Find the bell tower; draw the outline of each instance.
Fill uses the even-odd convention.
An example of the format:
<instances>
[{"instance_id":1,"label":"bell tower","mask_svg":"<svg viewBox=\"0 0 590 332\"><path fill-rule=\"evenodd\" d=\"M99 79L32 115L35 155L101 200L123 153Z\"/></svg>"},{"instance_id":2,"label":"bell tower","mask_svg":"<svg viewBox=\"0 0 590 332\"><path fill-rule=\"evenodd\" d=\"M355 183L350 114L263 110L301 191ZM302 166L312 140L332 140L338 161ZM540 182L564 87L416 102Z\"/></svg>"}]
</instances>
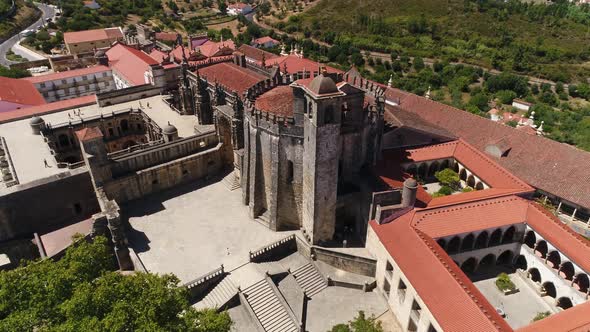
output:
<instances>
[{"instance_id":1,"label":"bell tower","mask_svg":"<svg viewBox=\"0 0 590 332\"><path fill-rule=\"evenodd\" d=\"M337 201L337 195L340 149L341 110L343 93L339 91L333 79L324 74L320 74L308 84L295 82L293 86L299 86L305 91L305 100L303 121L304 129L304 149L303 162L305 166L303 172L303 202L302 223L308 241L314 244L332 240L334 234L336 222L335 218Z\"/></svg>"}]
</instances>

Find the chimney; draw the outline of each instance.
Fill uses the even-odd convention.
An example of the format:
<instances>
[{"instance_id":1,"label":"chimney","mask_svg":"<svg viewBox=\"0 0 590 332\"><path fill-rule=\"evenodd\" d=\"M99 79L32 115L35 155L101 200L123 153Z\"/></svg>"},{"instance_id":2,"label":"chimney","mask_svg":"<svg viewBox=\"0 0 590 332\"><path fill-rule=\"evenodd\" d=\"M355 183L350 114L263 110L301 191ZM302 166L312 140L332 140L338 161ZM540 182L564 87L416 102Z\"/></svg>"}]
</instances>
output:
<instances>
[{"instance_id":1,"label":"chimney","mask_svg":"<svg viewBox=\"0 0 590 332\"><path fill-rule=\"evenodd\" d=\"M402 196L402 201L401 203L402 207L413 207L415 204L417 192L418 184L416 180L412 178L409 178L404 181L403 185Z\"/></svg>"}]
</instances>

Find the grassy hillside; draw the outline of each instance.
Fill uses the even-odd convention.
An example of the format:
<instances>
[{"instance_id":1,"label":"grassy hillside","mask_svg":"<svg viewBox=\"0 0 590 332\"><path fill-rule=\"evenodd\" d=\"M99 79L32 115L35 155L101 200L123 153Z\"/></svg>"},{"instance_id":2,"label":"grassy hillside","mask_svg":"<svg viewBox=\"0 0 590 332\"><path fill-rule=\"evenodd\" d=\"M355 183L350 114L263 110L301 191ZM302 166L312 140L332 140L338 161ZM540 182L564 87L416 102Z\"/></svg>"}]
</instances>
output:
<instances>
[{"instance_id":1,"label":"grassy hillside","mask_svg":"<svg viewBox=\"0 0 590 332\"><path fill-rule=\"evenodd\" d=\"M34 22L38 19L41 13L34 5L25 3L25 0L16 0L16 4L18 9L14 16L0 21L0 41L8 38L22 30ZM8 8L10 8L10 4L8 4Z\"/></svg>"},{"instance_id":2,"label":"grassy hillside","mask_svg":"<svg viewBox=\"0 0 590 332\"><path fill-rule=\"evenodd\" d=\"M344 43L364 49L433 58L444 58L534 75L560 81L581 81L590 75L590 66L587 62L590 57L590 6L578 7L563 1L550 6L526 4L517 1L481 0L319 0L318 4L302 14L290 17L287 21L276 23L276 27L287 32L296 32L332 43Z\"/></svg>"}]
</instances>

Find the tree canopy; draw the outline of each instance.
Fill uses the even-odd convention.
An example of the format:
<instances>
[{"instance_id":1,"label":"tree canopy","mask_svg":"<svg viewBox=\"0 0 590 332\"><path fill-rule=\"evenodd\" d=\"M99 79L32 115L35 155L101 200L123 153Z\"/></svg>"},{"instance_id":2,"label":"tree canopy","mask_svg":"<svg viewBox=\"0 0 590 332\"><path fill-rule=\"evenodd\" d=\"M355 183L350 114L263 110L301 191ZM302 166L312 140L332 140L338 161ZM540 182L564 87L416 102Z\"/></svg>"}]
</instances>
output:
<instances>
[{"instance_id":1,"label":"tree canopy","mask_svg":"<svg viewBox=\"0 0 590 332\"><path fill-rule=\"evenodd\" d=\"M339 324L334 326L329 332L382 332L384 331L381 325L381 322L378 322L374 316L367 317L363 311L359 311L358 316L352 320L345 324Z\"/></svg>"},{"instance_id":2,"label":"tree canopy","mask_svg":"<svg viewBox=\"0 0 590 332\"><path fill-rule=\"evenodd\" d=\"M97 236L92 243L80 239L66 251L65 257L55 262L49 259L30 262L14 270L0 272L0 330L5 331L198 331L228 332L232 322L227 313L218 314L215 310L196 311L189 305L187 288L178 286L179 280L173 275L158 275L146 273L124 275L114 270L115 262L106 238Z\"/></svg>"}]
</instances>

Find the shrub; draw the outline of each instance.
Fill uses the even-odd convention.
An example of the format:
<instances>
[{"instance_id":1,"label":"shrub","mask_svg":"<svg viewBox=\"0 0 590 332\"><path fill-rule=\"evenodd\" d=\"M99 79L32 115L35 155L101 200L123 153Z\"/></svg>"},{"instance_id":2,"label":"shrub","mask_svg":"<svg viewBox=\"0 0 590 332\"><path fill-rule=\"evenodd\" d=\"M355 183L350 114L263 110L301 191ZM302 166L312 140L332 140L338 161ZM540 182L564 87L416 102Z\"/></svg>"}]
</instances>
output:
<instances>
[{"instance_id":1,"label":"shrub","mask_svg":"<svg viewBox=\"0 0 590 332\"><path fill-rule=\"evenodd\" d=\"M435 175L436 179L443 185L443 188L445 186L453 188L457 188L459 181L460 181L459 176L455 171L449 168L436 172Z\"/></svg>"},{"instance_id":2,"label":"shrub","mask_svg":"<svg viewBox=\"0 0 590 332\"><path fill-rule=\"evenodd\" d=\"M543 319L551 315L551 313L547 311L545 312L541 312L537 313L537 314L533 319L533 321L538 321Z\"/></svg>"},{"instance_id":3,"label":"shrub","mask_svg":"<svg viewBox=\"0 0 590 332\"><path fill-rule=\"evenodd\" d=\"M511 281L510 277L505 273L500 273L495 283L496 285L501 291L512 290L516 288L515 284Z\"/></svg>"},{"instance_id":4,"label":"shrub","mask_svg":"<svg viewBox=\"0 0 590 332\"><path fill-rule=\"evenodd\" d=\"M514 91L508 90L501 90L496 93L496 97L499 101L500 103L505 104L511 104L514 98L516 98L516 94Z\"/></svg>"},{"instance_id":5,"label":"shrub","mask_svg":"<svg viewBox=\"0 0 590 332\"><path fill-rule=\"evenodd\" d=\"M451 195L454 191L451 187L447 186L443 186L439 189L438 193L444 196L446 196Z\"/></svg>"},{"instance_id":6,"label":"shrub","mask_svg":"<svg viewBox=\"0 0 590 332\"><path fill-rule=\"evenodd\" d=\"M470 187L466 187L461 190L461 191L465 193L474 191L474 189Z\"/></svg>"}]
</instances>

